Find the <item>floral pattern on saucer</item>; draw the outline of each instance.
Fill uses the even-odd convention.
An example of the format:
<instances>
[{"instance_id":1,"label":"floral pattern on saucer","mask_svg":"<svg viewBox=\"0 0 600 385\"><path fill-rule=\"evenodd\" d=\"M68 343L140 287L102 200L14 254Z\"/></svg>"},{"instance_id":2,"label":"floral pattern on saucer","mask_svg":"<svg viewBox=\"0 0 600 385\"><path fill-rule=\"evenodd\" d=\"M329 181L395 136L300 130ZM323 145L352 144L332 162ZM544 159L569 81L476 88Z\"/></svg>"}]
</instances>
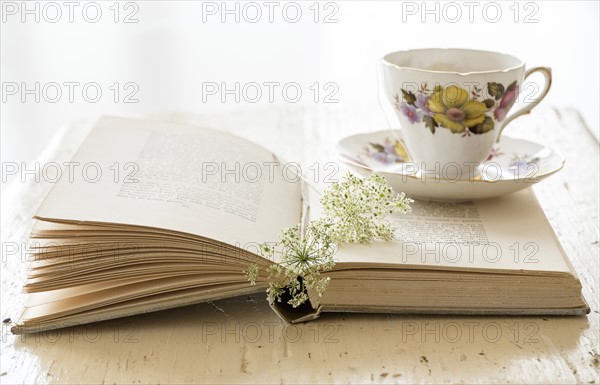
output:
<instances>
[{"instance_id":1,"label":"floral pattern on saucer","mask_svg":"<svg viewBox=\"0 0 600 385\"><path fill-rule=\"evenodd\" d=\"M362 160L362 154L376 162L386 166L408 162L410 161L408 154L402 141L385 137L384 141L374 142L369 142L362 152L351 158L359 160L364 164ZM525 176L539 170L539 166L540 158L536 156L530 156L526 154L519 155L514 152L512 157L509 161L499 145L495 145L483 164L495 162L500 166L502 170L509 171L511 178L517 175L521 175Z\"/></svg>"},{"instance_id":2,"label":"floral pattern on saucer","mask_svg":"<svg viewBox=\"0 0 600 385\"><path fill-rule=\"evenodd\" d=\"M541 159L536 156L523 155L521 156L515 155L510 162L507 169L509 171L516 175L523 175L534 174L538 171L540 167L540 163Z\"/></svg>"},{"instance_id":3,"label":"floral pattern on saucer","mask_svg":"<svg viewBox=\"0 0 600 385\"><path fill-rule=\"evenodd\" d=\"M341 139L335 146L336 157L351 170L360 175L367 176L376 171L386 177L390 186L397 192L404 192L407 196L416 199L457 202L462 201L484 199L501 196L525 189L560 170L564 163L564 155L539 143L504 135L500 146L495 146L481 168L481 174L472 179L455 180L423 176L415 172L403 146L402 131L384 130L352 135Z\"/></svg>"},{"instance_id":4,"label":"floral pattern on saucer","mask_svg":"<svg viewBox=\"0 0 600 385\"><path fill-rule=\"evenodd\" d=\"M379 143L369 142L369 146L364 148L364 154L376 161L389 166L390 164L407 162L409 158L404 146L401 140L386 138L383 143Z\"/></svg>"}]
</instances>

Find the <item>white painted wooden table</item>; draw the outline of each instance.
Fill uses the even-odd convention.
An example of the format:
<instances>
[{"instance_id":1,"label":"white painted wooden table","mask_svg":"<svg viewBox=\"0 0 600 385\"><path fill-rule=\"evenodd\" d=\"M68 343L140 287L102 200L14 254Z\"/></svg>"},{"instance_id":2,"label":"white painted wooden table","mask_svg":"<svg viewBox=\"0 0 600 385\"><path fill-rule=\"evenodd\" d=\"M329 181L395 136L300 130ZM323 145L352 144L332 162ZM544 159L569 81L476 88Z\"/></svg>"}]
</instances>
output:
<instances>
[{"instance_id":1,"label":"white painted wooden table","mask_svg":"<svg viewBox=\"0 0 600 385\"><path fill-rule=\"evenodd\" d=\"M518 120L507 134L538 140L565 153L567 161L563 171L534 187L541 203L582 281L585 296L592 310L588 317L455 317L372 314L325 314L317 322L296 326L284 325L269 308L263 295L226 300L34 335L12 336L3 328L0 383L217 383L372 383L599 383L599 205L598 201L599 161L599 144L589 133L576 110L539 109L530 116ZM333 108L291 108L242 111L225 115L168 115L173 119L229 130L263 143L290 161L301 161L305 167L317 161L326 161L334 141L346 134L386 127L378 110ZM19 289L26 274L22 254L14 254L15 246L23 255L31 216L50 185L36 182L30 177L28 182L9 185L2 197L2 318L15 316L23 299ZM39 162L68 161L90 125L86 123L70 126L48 149Z\"/></svg>"}]
</instances>

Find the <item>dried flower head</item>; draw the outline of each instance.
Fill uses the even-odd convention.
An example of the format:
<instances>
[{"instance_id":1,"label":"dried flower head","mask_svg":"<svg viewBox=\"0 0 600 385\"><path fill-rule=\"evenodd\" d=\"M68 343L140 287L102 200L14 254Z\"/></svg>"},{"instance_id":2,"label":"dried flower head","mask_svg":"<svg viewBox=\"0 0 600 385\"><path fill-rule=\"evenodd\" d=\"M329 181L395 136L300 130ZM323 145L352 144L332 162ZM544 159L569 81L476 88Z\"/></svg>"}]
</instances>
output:
<instances>
[{"instance_id":1,"label":"dried flower head","mask_svg":"<svg viewBox=\"0 0 600 385\"><path fill-rule=\"evenodd\" d=\"M243 271L251 285L256 285L256 280L258 279L259 273L259 267L257 264L253 263L253 264L249 265L248 269Z\"/></svg>"},{"instance_id":2,"label":"dried flower head","mask_svg":"<svg viewBox=\"0 0 600 385\"><path fill-rule=\"evenodd\" d=\"M376 239L393 240L394 228L387 218L390 214L401 213L409 213L412 200L405 197L404 193L395 194L387 184L385 177L374 173L368 178L362 179L347 173L341 182L333 185L328 188L321 199L326 220L330 223L329 233L335 243L350 243L354 242L369 243Z\"/></svg>"},{"instance_id":3,"label":"dried flower head","mask_svg":"<svg viewBox=\"0 0 600 385\"><path fill-rule=\"evenodd\" d=\"M395 213L406 213L410 211L411 199L405 198L404 194L395 194L387 185L385 177L375 174L364 180L348 173L341 182L333 185L326 190L321 200L324 210L324 217L310 222L303 232L299 225L283 230L279 242L275 244L260 244L260 252L262 256L276 262L266 268L269 277L268 300L281 302L284 294L291 299L286 302L295 308L305 303L308 299L307 289L314 289L320 296L326 291L331 278L321 276L322 272L331 270L335 264L333 257L339 244L353 242L368 243L376 239L393 240L394 227L385 217ZM244 272L251 284L255 284L259 274L259 265L253 264Z\"/></svg>"},{"instance_id":4,"label":"dried flower head","mask_svg":"<svg viewBox=\"0 0 600 385\"><path fill-rule=\"evenodd\" d=\"M321 272L331 270L335 263L333 257L336 251L336 246L331 240L326 230L320 222L311 222L306 230L302 233L299 225L283 230L279 241L276 245L263 244L260 249L262 256L277 262L267 268L270 283L267 291L269 299L281 301L282 294L287 290L291 298L287 303L295 307L302 305L308 298L306 291L313 288L320 296L326 289L329 282L329 277L322 277ZM251 274L246 275L251 279Z\"/></svg>"}]
</instances>

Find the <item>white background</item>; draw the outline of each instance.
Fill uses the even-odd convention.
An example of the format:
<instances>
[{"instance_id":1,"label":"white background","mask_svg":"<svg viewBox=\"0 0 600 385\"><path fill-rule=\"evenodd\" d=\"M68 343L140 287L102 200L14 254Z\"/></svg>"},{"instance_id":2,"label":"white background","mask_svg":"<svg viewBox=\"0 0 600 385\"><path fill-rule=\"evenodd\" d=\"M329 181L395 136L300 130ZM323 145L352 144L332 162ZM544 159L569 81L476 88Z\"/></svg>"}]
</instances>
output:
<instances>
[{"instance_id":1,"label":"white background","mask_svg":"<svg viewBox=\"0 0 600 385\"><path fill-rule=\"evenodd\" d=\"M386 53L397 50L426 47L452 47L484 49L510 53L525 60L528 66L545 65L552 67L554 78L552 89L542 104L578 108L593 132L597 133L599 125L599 2L555 1L438 2L367 1L301 2L287 6L287 15L283 14L284 2L273 2L273 23L269 21L269 7L260 1L248 6L243 2L227 2L227 9L239 9L237 23L235 14L209 14L216 8L223 10L223 2L178 1L135 1L130 4L99 1L86 8L88 20L95 19L96 3L102 11L102 17L95 23L87 21L82 13L87 2L75 2L71 24L68 6L59 1L49 6L44 2L28 2L28 9L39 7L39 23L28 13L23 23L21 2L2 2L1 47L1 79L3 86L1 113L1 162L32 162L60 127L74 121L110 114L135 116L170 111L203 112L226 109L253 108L270 104L266 86L260 101L252 104L242 98L238 104L230 94L224 104L218 95L203 97L202 83L209 82L245 85L250 82L299 83L303 93L300 103L313 104L315 95L310 86L319 83L318 103L325 105L322 98L337 89L333 98L341 106L372 106L374 115L381 112L377 105L377 61ZM40 102L36 102L33 95L12 95L7 84L24 83L30 88L40 81ZM82 95L82 85L96 82L102 88L102 98L96 103L87 102ZM57 103L50 103L42 93L42 86L52 82L60 84L63 95ZM123 98L136 88L122 89L127 82L134 82L139 89L134 97L138 103L124 103ZM70 103L65 82L80 82ZM275 89L273 104L287 104L280 87ZM111 88L116 81L121 89L116 103ZM294 23L296 4L300 5L302 16ZM263 13L261 19L252 24L257 8ZM52 24L57 8L62 12L62 17ZM136 23L124 23L125 16L132 15ZM49 99L55 98L55 89L47 88ZM336 85L324 90L323 85L330 82ZM335 23L324 23L327 15ZM118 7L118 23L114 18ZM19 9L13 16L15 4Z\"/></svg>"}]
</instances>

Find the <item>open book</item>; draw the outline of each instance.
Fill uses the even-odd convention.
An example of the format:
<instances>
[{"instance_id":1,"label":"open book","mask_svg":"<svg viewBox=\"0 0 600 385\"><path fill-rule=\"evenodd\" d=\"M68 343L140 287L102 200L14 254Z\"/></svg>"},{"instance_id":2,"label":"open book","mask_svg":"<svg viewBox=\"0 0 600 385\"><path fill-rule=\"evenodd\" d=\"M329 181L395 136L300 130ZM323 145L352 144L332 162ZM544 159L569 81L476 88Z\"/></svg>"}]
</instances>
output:
<instances>
[{"instance_id":1,"label":"open book","mask_svg":"<svg viewBox=\"0 0 600 385\"><path fill-rule=\"evenodd\" d=\"M26 333L109 319L264 291L268 285L264 277L251 287L243 272L253 262L264 268L274 262L257 255L258 243L277 241L281 230L319 215L319 195L272 153L251 142L223 132L158 121L106 117L101 118L73 158L73 172L62 174L35 215L36 221L31 233L29 272L24 289L29 295L25 308L10 330L14 333ZM392 219L398 222L397 241L342 246L334 257L338 264L327 274L332 282L322 298L310 293L310 311L301 314L276 302L274 309L290 322L316 318L321 311L346 311L457 314L584 314L590 311L581 294L581 285L531 190L498 199L460 204L414 202L412 213Z\"/></svg>"}]
</instances>

